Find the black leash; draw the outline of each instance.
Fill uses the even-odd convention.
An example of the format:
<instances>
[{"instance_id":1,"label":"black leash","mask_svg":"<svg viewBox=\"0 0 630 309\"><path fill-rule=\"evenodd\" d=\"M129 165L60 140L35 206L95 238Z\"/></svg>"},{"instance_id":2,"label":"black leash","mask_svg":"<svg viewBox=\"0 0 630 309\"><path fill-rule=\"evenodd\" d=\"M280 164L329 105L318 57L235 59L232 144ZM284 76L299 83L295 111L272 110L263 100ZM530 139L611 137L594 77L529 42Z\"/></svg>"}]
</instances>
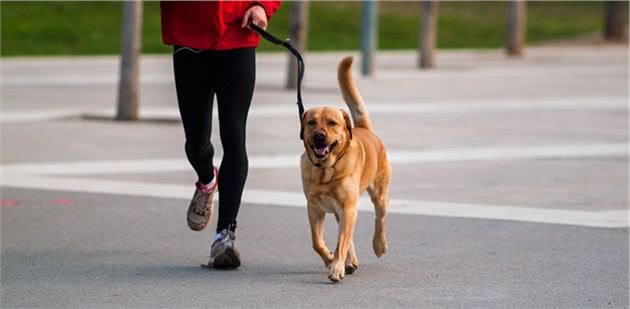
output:
<instances>
[{"instance_id":1,"label":"black leash","mask_svg":"<svg viewBox=\"0 0 630 309\"><path fill-rule=\"evenodd\" d=\"M296 48L290 44L289 39L283 40L276 37L254 24L250 22L249 27L251 28L260 34L264 38L268 41L274 44L283 46L289 50L297 59L298 66L297 71L298 74L297 79L297 101L299 117L301 122L302 117L304 113L304 108L302 100L301 91L301 83L303 78L304 72L304 64L302 56Z\"/></svg>"}]
</instances>

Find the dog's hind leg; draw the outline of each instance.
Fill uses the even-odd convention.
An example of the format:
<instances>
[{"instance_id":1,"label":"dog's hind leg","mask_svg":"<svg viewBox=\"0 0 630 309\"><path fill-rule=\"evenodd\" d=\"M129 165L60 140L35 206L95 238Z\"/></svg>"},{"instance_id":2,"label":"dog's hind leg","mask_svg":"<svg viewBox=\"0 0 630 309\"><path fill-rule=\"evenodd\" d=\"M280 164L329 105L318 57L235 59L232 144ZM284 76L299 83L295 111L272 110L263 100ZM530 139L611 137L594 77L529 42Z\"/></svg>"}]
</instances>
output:
<instances>
[{"instance_id":1,"label":"dog's hind leg","mask_svg":"<svg viewBox=\"0 0 630 309\"><path fill-rule=\"evenodd\" d=\"M355 272L358 268L359 264L358 258L356 253L353 239L351 239L350 242L347 255L345 262L345 271L347 274L351 274ZM340 220L339 215L335 213L335 217L338 224Z\"/></svg>"},{"instance_id":2,"label":"dog's hind leg","mask_svg":"<svg viewBox=\"0 0 630 309\"><path fill-rule=\"evenodd\" d=\"M389 200L389 174L387 171L375 181L374 185L368 188L368 193L375 208L375 229L373 239L373 249L376 256L379 257L383 255L387 250L388 245L386 235L386 230L387 212Z\"/></svg>"},{"instance_id":3,"label":"dog's hind leg","mask_svg":"<svg viewBox=\"0 0 630 309\"><path fill-rule=\"evenodd\" d=\"M326 245L324 241L323 234L325 213L315 207L308 206L308 216L311 230L312 244L314 251L319 254L323 261L327 267L333 260L333 255Z\"/></svg>"}]
</instances>

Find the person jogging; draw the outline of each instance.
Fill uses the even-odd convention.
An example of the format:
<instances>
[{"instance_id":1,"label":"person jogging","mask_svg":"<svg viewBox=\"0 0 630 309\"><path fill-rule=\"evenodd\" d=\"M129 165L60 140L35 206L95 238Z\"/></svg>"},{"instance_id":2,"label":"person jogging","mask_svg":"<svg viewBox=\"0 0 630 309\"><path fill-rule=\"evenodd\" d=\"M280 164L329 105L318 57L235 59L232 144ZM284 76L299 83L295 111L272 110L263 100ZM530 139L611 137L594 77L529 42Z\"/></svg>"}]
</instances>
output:
<instances>
[{"instance_id":1,"label":"person jogging","mask_svg":"<svg viewBox=\"0 0 630 309\"><path fill-rule=\"evenodd\" d=\"M198 177L187 214L188 225L192 230L201 231L207 226L214 212L214 194L220 190L216 235L210 249L210 262L217 268L237 268L241 264L240 255L235 246L235 234L240 203L248 171L248 159L246 149L246 125L255 83L255 50L260 40L259 35L247 26L251 23L265 29L271 17L280 8L280 1L162 1L160 5L161 15L162 37L164 44L173 46L174 76L178 105L185 133L185 153ZM210 139L212 124L212 107L215 95L217 100L220 137L223 148L223 157L219 169L213 165L214 148Z\"/></svg>"}]
</instances>

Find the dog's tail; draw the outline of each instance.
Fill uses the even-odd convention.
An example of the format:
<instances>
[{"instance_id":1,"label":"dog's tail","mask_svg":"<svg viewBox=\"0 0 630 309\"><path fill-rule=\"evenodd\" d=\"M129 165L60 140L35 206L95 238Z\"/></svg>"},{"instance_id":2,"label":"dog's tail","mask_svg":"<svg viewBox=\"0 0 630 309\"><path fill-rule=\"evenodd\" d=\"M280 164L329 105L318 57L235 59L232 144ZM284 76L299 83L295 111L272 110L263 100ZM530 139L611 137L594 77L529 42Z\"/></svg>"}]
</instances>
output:
<instances>
[{"instance_id":1,"label":"dog's tail","mask_svg":"<svg viewBox=\"0 0 630 309\"><path fill-rule=\"evenodd\" d=\"M338 71L338 81L344 100L348 107L351 113L353 121L356 127L366 128L364 129L372 130L372 126L366 107L357 87L352 77L351 66L353 61L353 57L346 57L339 62Z\"/></svg>"}]
</instances>

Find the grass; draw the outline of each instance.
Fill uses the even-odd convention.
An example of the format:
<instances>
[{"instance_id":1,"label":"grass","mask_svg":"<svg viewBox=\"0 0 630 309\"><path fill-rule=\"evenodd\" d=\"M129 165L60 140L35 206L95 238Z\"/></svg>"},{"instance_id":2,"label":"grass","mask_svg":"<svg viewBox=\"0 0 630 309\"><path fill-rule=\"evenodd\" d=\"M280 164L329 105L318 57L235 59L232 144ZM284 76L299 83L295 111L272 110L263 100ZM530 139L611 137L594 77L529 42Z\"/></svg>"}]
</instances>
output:
<instances>
[{"instance_id":1,"label":"grass","mask_svg":"<svg viewBox=\"0 0 630 309\"><path fill-rule=\"evenodd\" d=\"M21 2L1 1L0 5L1 43L0 51L3 56L26 55L75 55L118 54L120 47L120 31L122 12L122 2ZM438 48L497 48L504 44L507 2L441 2L438 26ZM603 19L603 2L529 2L527 6L527 42L533 43L549 40L564 39L601 31ZM350 50L359 48L361 2L311 2L309 16L308 50ZM418 2L380 2L379 7L379 32L378 43L379 49L412 49L417 47L420 7ZM166 53L170 49L161 43L159 8L159 2L145 2L143 22L143 53ZM270 31L282 37L287 37L289 2L285 2L271 21ZM259 49L278 51L278 47L263 43Z\"/></svg>"}]
</instances>

